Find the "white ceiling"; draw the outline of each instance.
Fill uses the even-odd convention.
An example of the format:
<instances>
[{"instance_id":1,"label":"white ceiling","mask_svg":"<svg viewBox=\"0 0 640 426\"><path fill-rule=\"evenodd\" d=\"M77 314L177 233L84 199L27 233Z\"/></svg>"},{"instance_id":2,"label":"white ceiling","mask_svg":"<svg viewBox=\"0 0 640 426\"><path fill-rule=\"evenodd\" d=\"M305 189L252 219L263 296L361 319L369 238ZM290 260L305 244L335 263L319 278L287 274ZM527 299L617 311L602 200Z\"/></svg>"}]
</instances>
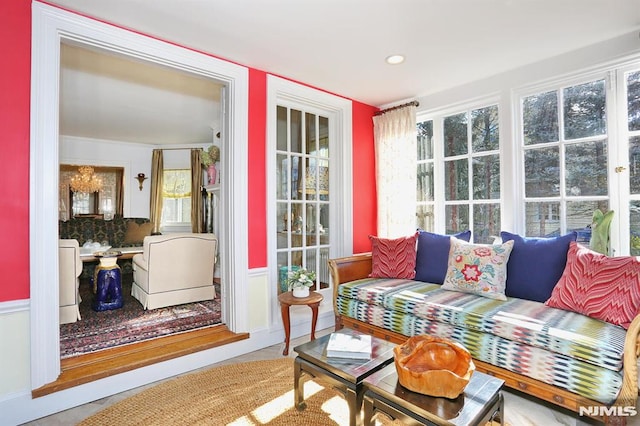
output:
<instances>
[{"instance_id":1,"label":"white ceiling","mask_svg":"<svg viewBox=\"0 0 640 426\"><path fill-rule=\"evenodd\" d=\"M96 139L164 145L200 144L214 141L212 136L220 130L220 84L213 80L141 61L135 61L103 52L62 44L61 49L60 122L60 133L64 135Z\"/></svg>"},{"instance_id":2,"label":"white ceiling","mask_svg":"<svg viewBox=\"0 0 640 426\"><path fill-rule=\"evenodd\" d=\"M640 0L207 0L108 0L52 0L52 2L74 11L220 57L244 65L298 81L375 106L382 106L424 96L487 77L640 29ZM86 114L86 118L95 117L91 109L101 103L110 101L104 92L102 98L85 106L77 96L74 104ZM393 66L385 63L385 57L396 52L407 56L405 63ZM135 110L144 111L144 107L119 110L134 122ZM109 115L116 109L105 104L102 114ZM163 120L171 121L172 111L164 110ZM104 116L103 131L111 126ZM160 79L151 90L161 90ZM126 133L127 125L121 124L121 132Z\"/></svg>"}]
</instances>

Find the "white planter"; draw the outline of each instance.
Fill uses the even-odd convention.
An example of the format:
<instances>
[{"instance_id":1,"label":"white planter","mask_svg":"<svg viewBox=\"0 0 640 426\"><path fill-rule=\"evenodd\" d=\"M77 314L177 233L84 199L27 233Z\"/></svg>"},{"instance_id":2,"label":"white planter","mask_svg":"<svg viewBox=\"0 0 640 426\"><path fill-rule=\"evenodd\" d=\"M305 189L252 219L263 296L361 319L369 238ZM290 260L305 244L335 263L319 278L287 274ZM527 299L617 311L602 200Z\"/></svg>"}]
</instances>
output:
<instances>
[{"instance_id":1,"label":"white planter","mask_svg":"<svg viewBox=\"0 0 640 426\"><path fill-rule=\"evenodd\" d=\"M300 298L308 297L309 295L309 289L308 287L305 287L301 288L294 288L292 291L294 297L302 297Z\"/></svg>"}]
</instances>

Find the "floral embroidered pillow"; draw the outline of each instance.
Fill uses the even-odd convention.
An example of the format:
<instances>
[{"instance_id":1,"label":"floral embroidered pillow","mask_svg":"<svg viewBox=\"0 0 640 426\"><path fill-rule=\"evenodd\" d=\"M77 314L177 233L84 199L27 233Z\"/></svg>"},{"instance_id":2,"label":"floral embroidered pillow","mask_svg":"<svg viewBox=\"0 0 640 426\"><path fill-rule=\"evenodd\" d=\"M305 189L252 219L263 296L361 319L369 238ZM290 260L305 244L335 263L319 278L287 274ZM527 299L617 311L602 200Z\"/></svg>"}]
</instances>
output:
<instances>
[{"instance_id":1,"label":"floral embroidered pillow","mask_svg":"<svg viewBox=\"0 0 640 426\"><path fill-rule=\"evenodd\" d=\"M508 260L515 242L509 241L499 245L486 245L469 243L452 237L448 261L447 273L442 288L448 290L470 293L489 298L501 300L506 300L505 292Z\"/></svg>"}]
</instances>

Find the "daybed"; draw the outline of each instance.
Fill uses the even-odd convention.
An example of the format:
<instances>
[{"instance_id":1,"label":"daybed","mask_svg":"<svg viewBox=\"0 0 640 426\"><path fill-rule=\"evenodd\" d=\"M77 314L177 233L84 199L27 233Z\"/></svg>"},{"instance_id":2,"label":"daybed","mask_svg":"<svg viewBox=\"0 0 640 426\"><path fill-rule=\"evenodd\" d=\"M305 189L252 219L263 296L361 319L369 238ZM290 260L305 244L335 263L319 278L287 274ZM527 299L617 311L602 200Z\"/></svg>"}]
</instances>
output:
<instances>
[{"instance_id":1,"label":"daybed","mask_svg":"<svg viewBox=\"0 0 640 426\"><path fill-rule=\"evenodd\" d=\"M473 245L456 238L421 232L401 247L390 243L401 241L372 238L372 253L328 260L334 286L334 306L337 330L347 326L400 344L412 335L425 334L455 339L470 351L478 370L503 379L507 386L584 415L600 419L608 424L625 424L625 416L635 415L638 395L637 372L640 326L640 316L636 316L640 305L640 260L634 257L610 258L591 251L575 242L575 235L546 239L526 238L503 232L503 244L488 246ZM502 246L507 256L495 251L489 252L487 259L493 259L491 272L504 273L502 288L473 287L483 266L474 259L474 247L480 249L479 253ZM456 275L472 280L456 288ZM628 321L619 318L621 311L626 312ZM412 264L411 247L416 252ZM457 269L461 263L466 269ZM617 292L617 298L608 297Z\"/></svg>"}]
</instances>

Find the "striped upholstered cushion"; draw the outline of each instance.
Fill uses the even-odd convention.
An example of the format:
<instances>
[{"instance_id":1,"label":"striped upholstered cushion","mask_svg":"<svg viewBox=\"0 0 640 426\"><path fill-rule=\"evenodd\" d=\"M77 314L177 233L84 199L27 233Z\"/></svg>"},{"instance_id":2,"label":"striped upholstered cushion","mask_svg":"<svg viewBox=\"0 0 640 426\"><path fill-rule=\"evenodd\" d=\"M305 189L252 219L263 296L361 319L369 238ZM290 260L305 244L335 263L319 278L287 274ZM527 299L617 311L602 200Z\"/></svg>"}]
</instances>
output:
<instances>
[{"instance_id":1,"label":"striped upholstered cushion","mask_svg":"<svg viewBox=\"0 0 640 426\"><path fill-rule=\"evenodd\" d=\"M379 305L371 304L339 295L336 301L338 313L358 320L408 336L426 334L454 339L464 345L470 352L474 358L565 389L591 399L607 404L611 403L620 391L622 381L621 372L614 369L600 367L577 358L525 344L472 328L421 318L396 310L386 309Z\"/></svg>"},{"instance_id":2,"label":"striped upholstered cushion","mask_svg":"<svg viewBox=\"0 0 640 426\"><path fill-rule=\"evenodd\" d=\"M339 295L402 313L408 313L415 317L470 329L480 332L494 334L506 339L562 354L616 371L622 369L622 357L624 346L625 330L621 327L575 313L545 306L543 303L508 297L506 301L478 297L471 294L448 291L444 290L438 285L406 280L364 279L338 286Z\"/></svg>"}]
</instances>

